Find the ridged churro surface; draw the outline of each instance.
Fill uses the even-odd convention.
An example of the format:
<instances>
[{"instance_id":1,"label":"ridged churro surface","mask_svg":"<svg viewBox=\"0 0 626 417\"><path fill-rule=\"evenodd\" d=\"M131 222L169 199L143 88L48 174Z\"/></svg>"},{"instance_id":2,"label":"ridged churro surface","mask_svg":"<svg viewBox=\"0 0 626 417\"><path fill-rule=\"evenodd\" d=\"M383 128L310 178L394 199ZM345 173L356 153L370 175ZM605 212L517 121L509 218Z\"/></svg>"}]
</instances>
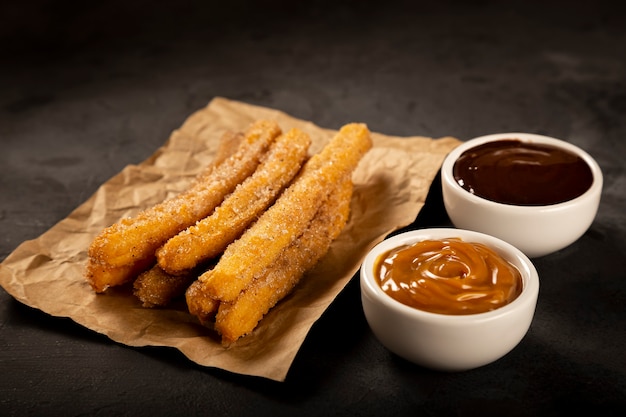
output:
<instances>
[{"instance_id":1,"label":"ridged churro surface","mask_svg":"<svg viewBox=\"0 0 626 417\"><path fill-rule=\"evenodd\" d=\"M264 315L282 299L290 293L299 282L305 273L314 266L327 252L332 242L341 233L348 219L353 186L351 180L344 180L337 190L333 191L327 200L320 208L304 233L282 252L275 262L271 265L231 303L220 303L215 322L215 328L221 334L223 343L227 345L252 332Z\"/></svg>"},{"instance_id":2,"label":"ridged churro surface","mask_svg":"<svg viewBox=\"0 0 626 417\"><path fill-rule=\"evenodd\" d=\"M120 285L134 278L141 268L148 268L154 259L156 250L173 236L211 213L235 187L253 173L268 148L280 133L280 128L274 121L258 121L249 128L236 153L208 170L185 192L141 212L133 218L124 219L107 228L95 238L89 249L86 279L96 292L104 292L109 286Z\"/></svg>"},{"instance_id":3,"label":"ridged churro surface","mask_svg":"<svg viewBox=\"0 0 626 417\"><path fill-rule=\"evenodd\" d=\"M344 228L349 217L353 188L352 175L364 155L373 145L367 125L355 123L344 125L318 153L309 157L310 136L295 127L283 134L278 124L272 121L258 120L244 132L225 132L212 163L196 176L191 186L180 194L106 228L95 238L89 248L86 277L95 292L102 293L109 287L133 282L132 293L145 308L167 307L177 298L184 296L188 312L200 323L216 331L225 348L254 331L261 319L278 303L293 291L309 270L318 263Z\"/></svg>"},{"instance_id":4,"label":"ridged churro surface","mask_svg":"<svg viewBox=\"0 0 626 417\"><path fill-rule=\"evenodd\" d=\"M186 291L185 295L188 311L199 320L199 322L205 325L209 325L217 312L220 302L217 300L209 296L202 288L202 283L199 281L194 281Z\"/></svg>"},{"instance_id":5,"label":"ridged churro surface","mask_svg":"<svg viewBox=\"0 0 626 417\"><path fill-rule=\"evenodd\" d=\"M180 275L175 275L169 274L161 269L157 264L150 269L141 273L133 283L133 294L142 302L142 306L147 308L160 307L165 307L175 298L183 294L191 283L195 280L195 276L190 272Z\"/></svg>"},{"instance_id":6,"label":"ridged churro surface","mask_svg":"<svg viewBox=\"0 0 626 417\"><path fill-rule=\"evenodd\" d=\"M369 131L365 125L356 123L344 126L319 153L313 156L305 165L301 173L270 208L237 240L228 246L215 268L201 275L199 279L202 284L202 290L215 299L228 302L235 300L242 291L270 265L274 262L281 252L303 233L323 202L343 180L349 177L358 164L363 155L371 148L372 144Z\"/></svg>"},{"instance_id":7,"label":"ridged churro surface","mask_svg":"<svg viewBox=\"0 0 626 417\"><path fill-rule=\"evenodd\" d=\"M255 172L235 189L212 214L168 240L157 252L158 265L164 270L172 274L177 274L195 267L202 262L220 255L228 245L234 240L262 213L268 208L299 171L307 155L311 141L308 135L297 129L291 129L280 137L273 143L264 159Z\"/></svg>"}]
</instances>

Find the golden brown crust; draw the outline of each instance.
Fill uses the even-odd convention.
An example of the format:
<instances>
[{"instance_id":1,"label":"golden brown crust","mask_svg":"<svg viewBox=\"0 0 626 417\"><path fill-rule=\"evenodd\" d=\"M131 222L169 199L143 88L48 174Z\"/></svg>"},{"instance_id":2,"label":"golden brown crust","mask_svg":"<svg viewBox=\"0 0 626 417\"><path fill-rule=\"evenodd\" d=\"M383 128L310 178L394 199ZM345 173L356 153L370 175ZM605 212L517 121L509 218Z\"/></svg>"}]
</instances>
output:
<instances>
[{"instance_id":1,"label":"golden brown crust","mask_svg":"<svg viewBox=\"0 0 626 417\"><path fill-rule=\"evenodd\" d=\"M280 127L273 121L258 121L249 128L236 153L208 171L191 188L177 196L144 210L133 218L123 219L107 228L93 240L88 252L89 257L86 274L86 279L96 292L103 292L110 286L123 284L134 278L139 267L148 264L147 259L154 259L155 251L170 238L209 214L222 202L225 196L234 190L237 185L254 172L266 150L280 133Z\"/></svg>"},{"instance_id":2,"label":"golden brown crust","mask_svg":"<svg viewBox=\"0 0 626 417\"><path fill-rule=\"evenodd\" d=\"M157 264L148 270L141 273L133 283L133 293L142 303L143 307L151 308L156 307L164 307L170 304L172 300L184 294L189 285L195 280L196 276L191 272L187 272L181 275L173 275L163 271Z\"/></svg>"},{"instance_id":3,"label":"golden brown crust","mask_svg":"<svg viewBox=\"0 0 626 417\"><path fill-rule=\"evenodd\" d=\"M177 274L195 267L200 263L217 256L269 207L299 171L307 155L311 141L308 135L297 129L293 129L280 136L272 145L265 158L256 171L235 189L212 214L168 240L163 247L157 250L157 258L159 266L168 273Z\"/></svg>"},{"instance_id":4,"label":"golden brown crust","mask_svg":"<svg viewBox=\"0 0 626 417\"><path fill-rule=\"evenodd\" d=\"M342 180L349 176L356 167L362 157L372 146L369 130L362 124L350 124L341 128L335 137L317 154L306 163L301 173L280 197L239 239L228 246L215 268L201 275L198 280L202 283L202 290L212 297L221 301L230 302L237 298L240 292L274 262L281 252L303 233L323 202Z\"/></svg>"},{"instance_id":5,"label":"golden brown crust","mask_svg":"<svg viewBox=\"0 0 626 417\"><path fill-rule=\"evenodd\" d=\"M189 313L198 318L199 322L205 325L209 325L217 312L219 305L219 301L210 297L207 293L202 290L201 283L198 281L194 281L185 292L186 301Z\"/></svg>"},{"instance_id":6,"label":"golden brown crust","mask_svg":"<svg viewBox=\"0 0 626 417\"><path fill-rule=\"evenodd\" d=\"M352 182L348 179L332 193L324 204L320 208L304 233L282 252L275 262L271 265L231 303L220 303L215 322L215 329L221 334L223 344L229 345L241 337L252 332L264 315L282 299L290 293L299 282L306 271L310 270L327 252L332 241L336 239L346 224L350 210L350 202L353 188Z\"/></svg>"},{"instance_id":7,"label":"golden brown crust","mask_svg":"<svg viewBox=\"0 0 626 417\"><path fill-rule=\"evenodd\" d=\"M176 297L184 294L189 312L201 323L218 331L225 346L252 332L264 315L294 289L305 274L324 256L347 222L353 187L351 177L362 157L373 146L369 131L363 123L344 125L322 150L305 162L311 140L305 133L294 128L282 135L276 122L257 121L243 134L227 132L223 137L213 163L198 175L190 188L179 195L145 210L132 218L122 220L102 231L89 248L86 278L96 292L134 280L133 291L144 307L165 307ZM206 269L209 259L213 267L198 277L199 266Z\"/></svg>"}]
</instances>

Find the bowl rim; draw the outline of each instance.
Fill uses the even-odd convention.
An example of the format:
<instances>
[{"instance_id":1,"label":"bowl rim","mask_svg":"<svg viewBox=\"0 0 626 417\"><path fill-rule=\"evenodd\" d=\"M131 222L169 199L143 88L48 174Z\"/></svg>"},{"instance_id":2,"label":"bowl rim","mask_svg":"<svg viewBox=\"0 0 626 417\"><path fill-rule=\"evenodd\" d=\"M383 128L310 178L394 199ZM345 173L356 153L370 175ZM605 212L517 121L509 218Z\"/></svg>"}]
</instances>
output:
<instances>
[{"instance_id":1,"label":"bowl rim","mask_svg":"<svg viewBox=\"0 0 626 417\"><path fill-rule=\"evenodd\" d=\"M428 320L439 325L457 326L472 323L482 323L502 318L515 312L531 303L536 304L540 285L538 273L533 263L523 252L512 245L496 237L483 233L469 230L454 228L424 228L403 232L389 237L375 245L366 255L362 263L360 274L361 291L373 296L378 302L391 311L422 321ZM383 291L377 282L373 271L374 263L379 256L389 250L400 245L413 243L426 239L440 239L458 237L467 242L476 242L486 244L518 267L522 276L522 291L518 297L508 304L491 311L465 315L452 315L430 312L406 305L396 300Z\"/></svg>"},{"instance_id":2,"label":"bowl rim","mask_svg":"<svg viewBox=\"0 0 626 417\"><path fill-rule=\"evenodd\" d=\"M507 210L513 212L527 213L548 212L556 212L570 209L584 201L597 198L601 193L603 185L603 176L600 166L591 155L581 148L564 140L549 136L530 133L516 132L506 132L484 135L470 139L462 143L451 151L445 157L441 167L441 175L442 181L451 190L476 204L485 204L496 207L500 210ZM487 199L468 192L454 179L453 170L455 162L463 152L482 144L505 139L517 139L529 143L538 143L551 145L574 153L583 159L591 169L593 180L591 186L583 194L570 200L554 204L526 206L502 203Z\"/></svg>"}]
</instances>

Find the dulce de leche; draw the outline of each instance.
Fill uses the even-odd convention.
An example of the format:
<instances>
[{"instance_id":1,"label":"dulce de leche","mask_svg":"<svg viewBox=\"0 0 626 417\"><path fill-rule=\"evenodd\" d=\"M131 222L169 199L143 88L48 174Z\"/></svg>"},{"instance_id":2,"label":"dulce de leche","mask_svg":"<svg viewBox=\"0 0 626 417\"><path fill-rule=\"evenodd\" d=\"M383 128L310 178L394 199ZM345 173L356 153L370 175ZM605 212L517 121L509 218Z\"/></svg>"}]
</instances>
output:
<instances>
[{"instance_id":1,"label":"dulce de leche","mask_svg":"<svg viewBox=\"0 0 626 417\"><path fill-rule=\"evenodd\" d=\"M593 175L590 167L582 158L569 151L549 145L525 142L515 139L504 139L479 145L464 152L456 161L453 170L455 180L465 189L471 193L489 200L505 204L527 206L550 205L561 203L575 198L581 195L591 187L593 180Z\"/></svg>"},{"instance_id":2,"label":"dulce de leche","mask_svg":"<svg viewBox=\"0 0 626 417\"><path fill-rule=\"evenodd\" d=\"M449 238L438 240L426 240L392 249L379 257L374 266L381 288L390 296L401 303L423 311L451 315L466 315L487 312L506 305L518 297L522 290L522 278L518 269L492 249L481 243L466 242L458 238Z\"/></svg>"}]
</instances>

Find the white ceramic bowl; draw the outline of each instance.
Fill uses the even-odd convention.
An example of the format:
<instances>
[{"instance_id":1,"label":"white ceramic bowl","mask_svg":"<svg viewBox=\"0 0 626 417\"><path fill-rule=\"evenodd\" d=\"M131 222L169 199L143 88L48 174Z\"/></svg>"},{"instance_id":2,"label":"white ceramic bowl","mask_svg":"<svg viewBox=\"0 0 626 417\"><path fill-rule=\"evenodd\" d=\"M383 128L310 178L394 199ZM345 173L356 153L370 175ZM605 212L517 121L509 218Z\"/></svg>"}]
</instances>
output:
<instances>
[{"instance_id":1,"label":"white ceramic bowl","mask_svg":"<svg viewBox=\"0 0 626 417\"><path fill-rule=\"evenodd\" d=\"M452 223L459 228L478 231L498 237L514 245L531 258L543 256L564 248L579 239L591 225L597 213L601 195L603 179L602 173L597 163L587 152L565 141L545 136L522 133L500 133L480 137L467 141L451 151L442 164L442 190L444 205ZM453 173L454 164L462 153L478 145L503 139L518 139L524 142L552 145L570 151L582 158L590 167L593 177L591 187L581 196L562 203L540 206L523 206L504 204L488 200L473 194L462 188L455 179Z\"/></svg>"},{"instance_id":2,"label":"white ceramic bowl","mask_svg":"<svg viewBox=\"0 0 626 417\"><path fill-rule=\"evenodd\" d=\"M451 228L440 228L409 231L389 238L375 246L366 256L360 269L360 281L363 310L368 323L378 340L392 352L418 365L440 371L463 371L489 364L510 352L525 336L533 319L539 290L539 280L537 272L530 260L520 251L511 245L497 238L477 232ZM395 247L428 239L443 239L457 236L465 241L482 243L490 247L518 268L522 276L522 292L517 298L508 304L489 312L466 315L452 315L427 312L400 303L384 292L378 283L374 271L376 258Z\"/></svg>"}]
</instances>

